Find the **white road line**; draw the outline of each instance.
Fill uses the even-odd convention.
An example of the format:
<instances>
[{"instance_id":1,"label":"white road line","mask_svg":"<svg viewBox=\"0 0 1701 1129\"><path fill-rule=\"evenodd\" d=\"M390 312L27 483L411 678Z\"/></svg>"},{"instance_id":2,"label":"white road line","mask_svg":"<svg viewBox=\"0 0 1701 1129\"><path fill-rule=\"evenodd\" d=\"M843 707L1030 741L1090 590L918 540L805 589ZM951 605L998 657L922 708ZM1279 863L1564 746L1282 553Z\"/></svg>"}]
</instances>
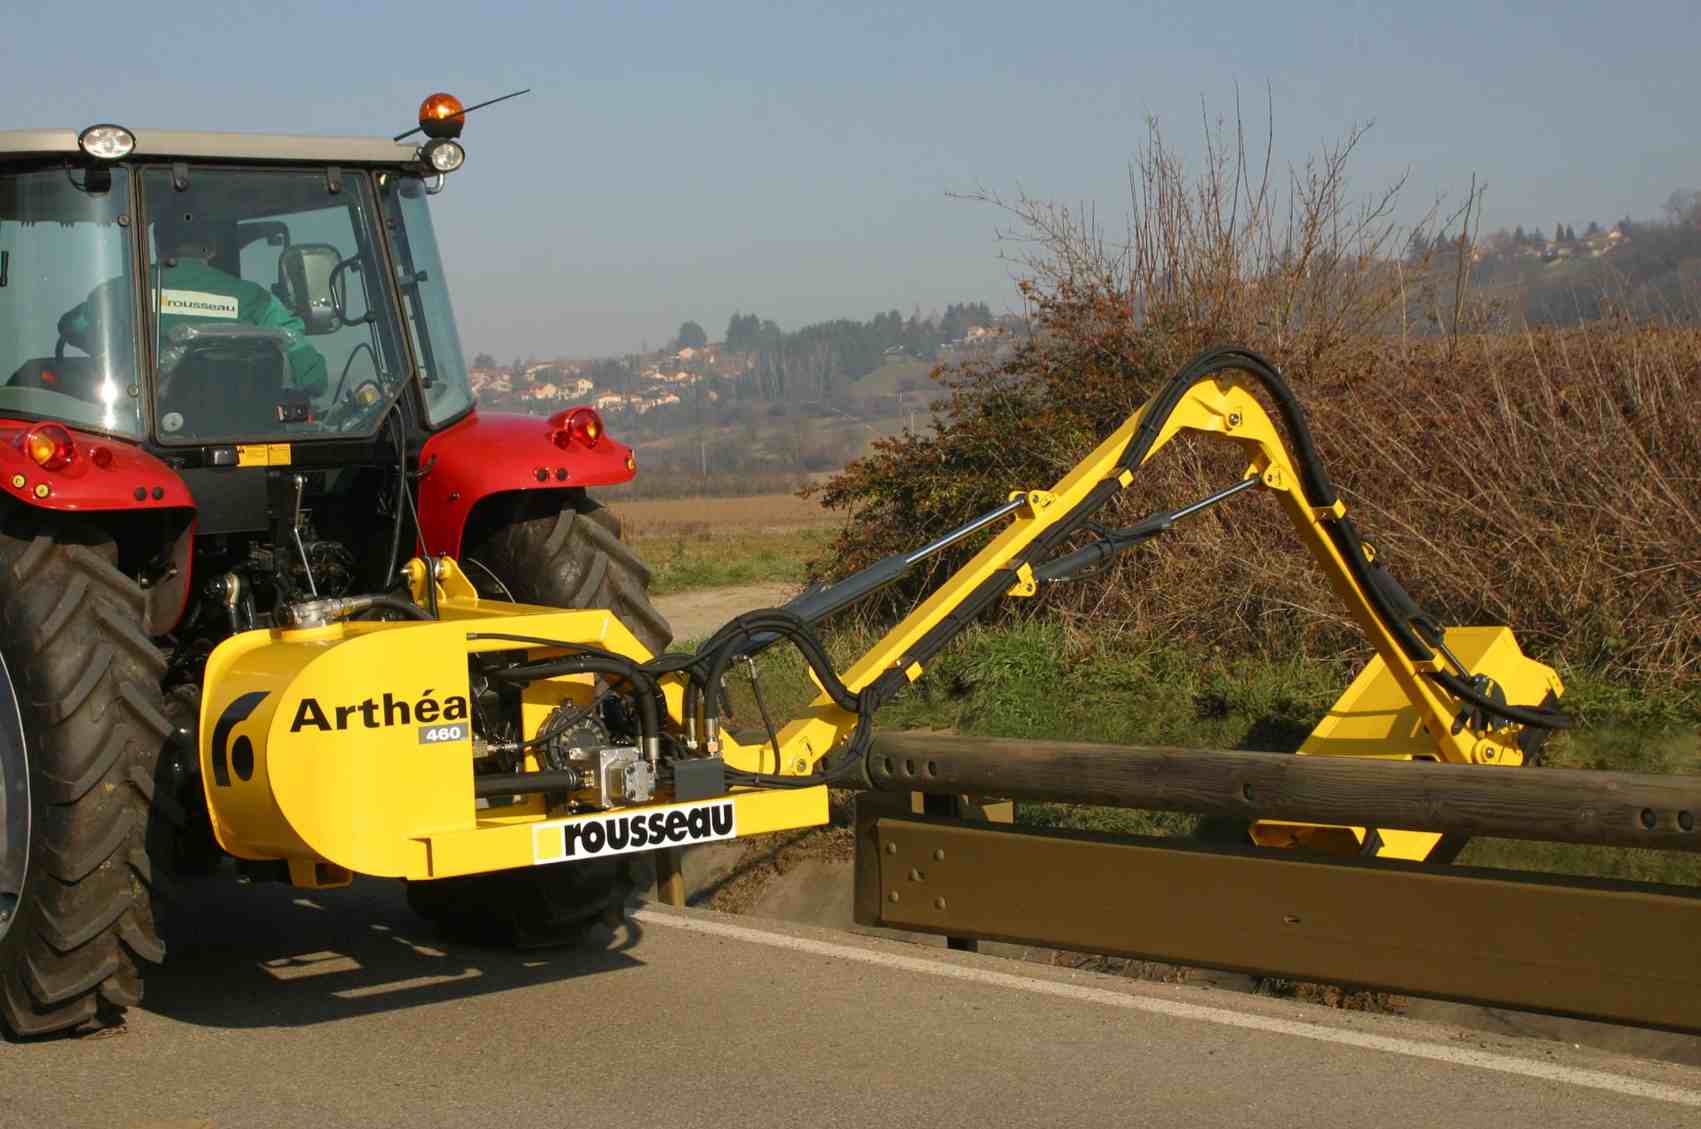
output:
<instances>
[{"instance_id":1,"label":"white road line","mask_svg":"<svg viewBox=\"0 0 1701 1129\"><path fill-rule=\"evenodd\" d=\"M936 976L1185 1019L1327 1042L1590 1088L1623 1095L1701 1108L1701 1091L1611 1073L1546 1063L1472 1049L1352 1031L1345 1029L1005 973L968 966L825 942L662 911L638 910L630 915L645 924L737 939L752 943Z\"/></svg>"}]
</instances>

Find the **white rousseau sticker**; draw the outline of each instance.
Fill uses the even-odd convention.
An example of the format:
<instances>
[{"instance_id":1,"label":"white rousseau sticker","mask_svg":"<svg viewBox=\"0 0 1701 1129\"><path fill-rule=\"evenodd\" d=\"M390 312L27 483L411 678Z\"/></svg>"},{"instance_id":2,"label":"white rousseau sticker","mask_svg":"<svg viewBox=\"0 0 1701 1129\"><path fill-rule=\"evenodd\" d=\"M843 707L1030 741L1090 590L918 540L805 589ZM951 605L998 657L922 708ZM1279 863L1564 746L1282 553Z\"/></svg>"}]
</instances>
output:
<instances>
[{"instance_id":1,"label":"white rousseau sticker","mask_svg":"<svg viewBox=\"0 0 1701 1129\"><path fill-rule=\"evenodd\" d=\"M735 804L730 798L630 811L620 811L546 822L533 825L534 864L568 862L736 838Z\"/></svg>"},{"instance_id":2,"label":"white rousseau sticker","mask_svg":"<svg viewBox=\"0 0 1701 1129\"><path fill-rule=\"evenodd\" d=\"M181 316L237 320L239 316L239 302L235 297L206 292L166 289L161 293L161 313Z\"/></svg>"}]
</instances>

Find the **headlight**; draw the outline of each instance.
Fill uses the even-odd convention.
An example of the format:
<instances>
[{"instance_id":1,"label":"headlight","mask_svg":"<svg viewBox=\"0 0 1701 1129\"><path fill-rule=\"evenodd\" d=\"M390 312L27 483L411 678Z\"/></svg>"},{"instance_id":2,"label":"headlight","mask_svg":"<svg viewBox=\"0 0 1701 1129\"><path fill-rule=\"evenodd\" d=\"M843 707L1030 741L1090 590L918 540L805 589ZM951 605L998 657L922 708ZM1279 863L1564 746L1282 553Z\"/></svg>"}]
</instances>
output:
<instances>
[{"instance_id":1,"label":"headlight","mask_svg":"<svg viewBox=\"0 0 1701 1129\"><path fill-rule=\"evenodd\" d=\"M97 124L86 128L78 136L78 143L83 152L92 158L102 161L114 161L122 159L131 153L135 145L134 135L126 128L112 124Z\"/></svg>"},{"instance_id":2,"label":"headlight","mask_svg":"<svg viewBox=\"0 0 1701 1129\"><path fill-rule=\"evenodd\" d=\"M464 162L466 154L463 147L456 141L445 139L437 139L426 144L421 150L421 157L431 168L440 173L450 173L460 168Z\"/></svg>"}]
</instances>

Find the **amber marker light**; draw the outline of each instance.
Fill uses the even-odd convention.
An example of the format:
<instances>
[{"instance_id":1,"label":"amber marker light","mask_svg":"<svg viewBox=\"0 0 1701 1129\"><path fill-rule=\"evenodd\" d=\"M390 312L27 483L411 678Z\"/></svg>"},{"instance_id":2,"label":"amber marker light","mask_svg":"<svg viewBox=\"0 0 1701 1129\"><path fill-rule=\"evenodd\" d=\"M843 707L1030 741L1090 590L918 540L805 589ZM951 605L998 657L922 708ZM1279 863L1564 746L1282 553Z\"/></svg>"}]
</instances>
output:
<instances>
[{"instance_id":1,"label":"amber marker light","mask_svg":"<svg viewBox=\"0 0 1701 1129\"><path fill-rule=\"evenodd\" d=\"M594 409L584 408L575 411L568 417L567 428L573 437L588 447L595 447L603 434L604 428L600 416Z\"/></svg>"},{"instance_id":2,"label":"amber marker light","mask_svg":"<svg viewBox=\"0 0 1701 1129\"><path fill-rule=\"evenodd\" d=\"M422 102L419 112L419 127L429 137L435 139L453 139L460 135L464 126L464 106L458 98L445 92L438 92L430 95Z\"/></svg>"},{"instance_id":3,"label":"amber marker light","mask_svg":"<svg viewBox=\"0 0 1701 1129\"><path fill-rule=\"evenodd\" d=\"M24 447L31 459L39 466L47 470L59 470L69 465L76 452L69 432L59 425L46 422L31 429L24 437Z\"/></svg>"}]
</instances>

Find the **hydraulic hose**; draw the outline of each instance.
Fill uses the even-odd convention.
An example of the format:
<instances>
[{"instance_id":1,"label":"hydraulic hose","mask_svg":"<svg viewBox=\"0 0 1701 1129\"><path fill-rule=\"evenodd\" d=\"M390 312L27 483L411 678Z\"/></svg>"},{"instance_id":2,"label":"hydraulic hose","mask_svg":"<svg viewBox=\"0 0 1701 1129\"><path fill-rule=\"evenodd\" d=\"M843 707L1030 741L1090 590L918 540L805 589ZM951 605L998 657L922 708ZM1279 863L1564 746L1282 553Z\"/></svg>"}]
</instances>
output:
<instances>
[{"instance_id":1,"label":"hydraulic hose","mask_svg":"<svg viewBox=\"0 0 1701 1129\"><path fill-rule=\"evenodd\" d=\"M1428 671L1427 676L1439 683L1453 696L1476 707L1484 713L1495 715L1506 721L1528 727L1551 730L1568 729L1571 724L1570 716L1559 710L1541 706L1515 706L1498 702L1479 691L1464 679L1446 671Z\"/></svg>"},{"instance_id":2,"label":"hydraulic hose","mask_svg":"<svg viewBox=\"0 0 1701 1129\"><path fill-rule=\"evenodd\" d=\"M738 657L762 649L782 637L796 645L830 699L839 707L858 716L844 753L835 764L820 772L804 775L769 774L728 769L728 778L736 783L755 786L794 788L841 781L862 772L862 757L873 736L872 719L875 707L875 694L851 691L833 667L829 655L809 625L796 613L784 608L760 609L740 615L717 631L688 663L668 662L669 669L686 671L685 712L699 734L709 734L711 719L718 721L724 703L720 701L718 687L728 668ZM652 670L664 660L650 664Z\"/></svg>"},{"instance_id":3,"label":"hydraulic hose","mask_svg":"<svg viewBox=\"0 0 1701 1129\"><path fill-rule=\"evenodd\" d=\"M598 673L621 678L631 685L638 709L640 734L645 757L653 762L659 761L661 728L661 691L653 675L631 659L599 648L533 636L487 632L468 634L468 640L498 640L573 650L580 653L539 660L489 672L491 678L521 684L566 674ZM553 736L539 733L519 747L536 744Z\"/></svg>"}]
</instances>

